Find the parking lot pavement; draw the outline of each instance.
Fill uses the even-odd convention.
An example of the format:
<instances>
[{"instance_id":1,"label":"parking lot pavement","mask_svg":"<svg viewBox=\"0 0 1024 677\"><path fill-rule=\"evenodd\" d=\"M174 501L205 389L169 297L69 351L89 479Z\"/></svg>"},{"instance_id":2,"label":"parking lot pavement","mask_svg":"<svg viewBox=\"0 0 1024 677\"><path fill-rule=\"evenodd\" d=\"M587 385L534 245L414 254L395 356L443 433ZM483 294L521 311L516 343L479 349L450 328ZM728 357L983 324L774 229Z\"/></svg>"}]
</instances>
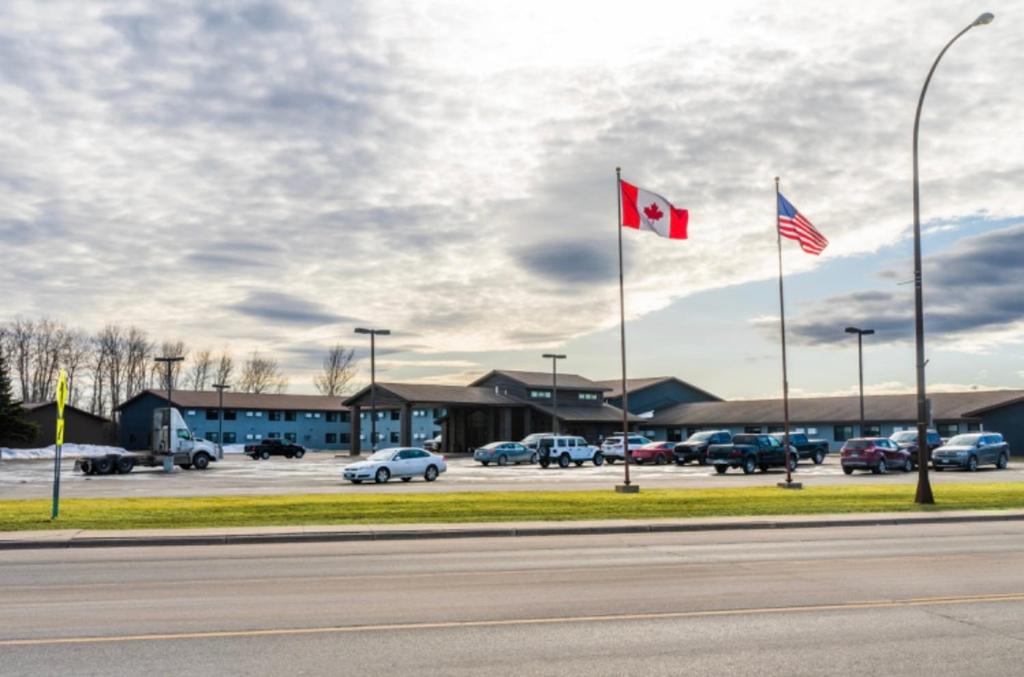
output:
<instances>
[{"instance_id":1,"label":"parking lot pavement","mask_svg":"<svg viewBox=\"0 0 1024 677\"><path fill-rule=\"evenodd\" d=\"M407 483L393 481L384 485L366 484L356 486L342 480L343 467L355 459L330 453L310 453L302 459L273 458L267 461L255 461L243 456L231 456L203 471L176 469L168 475L157 469L138 468L128 475L86 476L73 471L73 462L62 463L62 497L124 497L328 493L573 490L607 489L623 480L623 464L544 469L534 465L484 467L468 458L449 458L449 470L433 483L417 480ZM746 476L738 468L718 476L711 466L671 465L631 465L631 480L643 488L696 488L772 486L786 476L782 469ZM0 499L48 498L52 491L52 461L5 461L0 466ZM917 473L894 472L881 476L858 472L848 477L842 473L837 456L830 456L822 466L802 461L793 478L808 485L916 484ZM932 482L1005 482L1024 481L1024 463L1013 462L1006 471L983 467L974 473L958 471L931 472Z\"/></svg>"}]
</instances>

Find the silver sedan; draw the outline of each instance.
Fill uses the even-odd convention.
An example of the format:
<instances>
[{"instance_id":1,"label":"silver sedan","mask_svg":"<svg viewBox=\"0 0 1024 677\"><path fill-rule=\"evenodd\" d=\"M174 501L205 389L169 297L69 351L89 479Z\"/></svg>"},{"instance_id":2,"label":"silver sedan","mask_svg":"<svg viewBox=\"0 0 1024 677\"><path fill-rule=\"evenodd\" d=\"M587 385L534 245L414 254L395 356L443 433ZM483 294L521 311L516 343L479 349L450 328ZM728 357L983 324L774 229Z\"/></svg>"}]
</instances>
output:
<instances>
[{"instance_id":1,"label":"silver sedan","mask_svg":"<svg viewBox=\"0 0 1024 677\"><path fill-rule=\"evenodd\" d=\"M447 470L446 458L419 448L391 448L375 452L367 460L353 463L345 467L343 474L344 479L356 484L371 480L383 484L394 476L407 482L416 477L422 477L429 482L434 481L439 474Z\"/></svg>"}]
</instances>

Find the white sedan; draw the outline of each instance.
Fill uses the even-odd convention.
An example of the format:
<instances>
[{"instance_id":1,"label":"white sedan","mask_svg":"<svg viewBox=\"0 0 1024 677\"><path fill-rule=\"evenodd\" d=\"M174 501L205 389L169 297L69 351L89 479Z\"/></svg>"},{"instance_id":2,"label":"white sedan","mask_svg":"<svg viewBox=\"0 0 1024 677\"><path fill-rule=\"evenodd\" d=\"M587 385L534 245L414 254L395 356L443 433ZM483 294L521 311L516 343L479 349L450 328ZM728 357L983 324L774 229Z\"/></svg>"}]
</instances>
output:
<instances>
[{"instance_id":1,"label":"white sedan","mask_svg":"<svg viewBox=\"0 0 1024 677\"><path fill-rule=\"evenodd\" d=\"M393 477L397 477L408 483L413 477L422 477L428 482L436 480L439 474L447 469L445 457L427 451L421 448L391 448L375 452L366 460L350 464L344 469L343 478L356 484L371 480L377 483L384 483Z\"/></svg>"}]
</instances>

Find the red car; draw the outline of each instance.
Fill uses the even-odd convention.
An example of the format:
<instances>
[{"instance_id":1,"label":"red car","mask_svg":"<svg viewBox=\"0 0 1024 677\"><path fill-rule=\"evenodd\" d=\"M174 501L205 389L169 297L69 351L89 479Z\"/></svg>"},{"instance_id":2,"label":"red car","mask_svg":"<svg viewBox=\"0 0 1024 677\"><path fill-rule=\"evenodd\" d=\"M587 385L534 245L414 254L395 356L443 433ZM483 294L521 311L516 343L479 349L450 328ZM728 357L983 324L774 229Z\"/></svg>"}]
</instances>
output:
<instances>
[{"instance_id":1,"label":"red car","mask_svg":"<svg viewBox=\"0 0 1024 677\"><path fill-rule=\"evenodd\" d=\"M891 468L897 468L909 473L913 469L912 454L888 438L880 437L871 438L856 438L847 440L841 451L841 464L845 474L850 475L854 469L868 470L876 474L884 474Z\"/></svg>"},{"instance_id":2,"label":"red car","mask_svg":"<svg viewBox=\"0 0 1024 677\"><path fill-rule=\"evenodd\" d=\"M662 465L674 459L674 448L677 443L671 442L652 442L630 452L632 461L638 464L642 464L648 461L652 461L658 465Z\"/></svg>"}]
</instances>

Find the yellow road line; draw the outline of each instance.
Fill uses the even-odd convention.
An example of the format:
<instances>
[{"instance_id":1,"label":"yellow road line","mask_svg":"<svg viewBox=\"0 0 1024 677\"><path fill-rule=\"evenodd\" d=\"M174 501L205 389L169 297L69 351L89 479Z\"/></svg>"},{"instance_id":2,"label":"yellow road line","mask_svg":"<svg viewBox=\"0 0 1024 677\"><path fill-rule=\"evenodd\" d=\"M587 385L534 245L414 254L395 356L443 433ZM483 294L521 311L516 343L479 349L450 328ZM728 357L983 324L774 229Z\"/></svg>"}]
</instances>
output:
<instances>
[{"instance_id":1,"label":"yellow road line","mask_svg":"<svg viewBox=\"0 0 1024 677\"><path fill-rule=\"evenodd\" d=\"M881 609L980 603L1009 602L1024 602L1024 592L1013 593L915 598L782 607L764 607L695 611L613 614L517 619L407 623L321 627L192 632L88 637L71 637L0 640L0 647L180 640L189 639L244 638L252 637L358 633L367 632L545 625L618 621L634 621L780 614L871 609Z\"/></svg>"}]
</instances>

